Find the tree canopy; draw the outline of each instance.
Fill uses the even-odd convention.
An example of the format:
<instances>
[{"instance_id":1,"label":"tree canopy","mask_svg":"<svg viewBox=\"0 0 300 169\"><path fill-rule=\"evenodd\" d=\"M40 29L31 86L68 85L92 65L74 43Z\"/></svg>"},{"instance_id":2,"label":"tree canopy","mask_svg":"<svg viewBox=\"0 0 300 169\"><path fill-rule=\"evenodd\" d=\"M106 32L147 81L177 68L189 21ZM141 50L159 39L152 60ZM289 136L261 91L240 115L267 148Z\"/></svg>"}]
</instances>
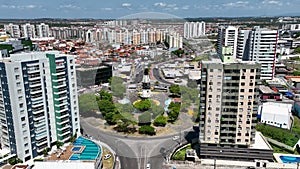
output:
<instances>
[{"instance_id":1,"label":"tree canopy","mask_svg":"<svg viewBox=\"0 0 300 169\"><path fill-rule=\"evenodd\" d=\"M96 100L96 96L93 94L83 94L79 96L79 111L83 113L94 112L98 110L99 110L98 107Z\"/></svg>"}]
</instances>

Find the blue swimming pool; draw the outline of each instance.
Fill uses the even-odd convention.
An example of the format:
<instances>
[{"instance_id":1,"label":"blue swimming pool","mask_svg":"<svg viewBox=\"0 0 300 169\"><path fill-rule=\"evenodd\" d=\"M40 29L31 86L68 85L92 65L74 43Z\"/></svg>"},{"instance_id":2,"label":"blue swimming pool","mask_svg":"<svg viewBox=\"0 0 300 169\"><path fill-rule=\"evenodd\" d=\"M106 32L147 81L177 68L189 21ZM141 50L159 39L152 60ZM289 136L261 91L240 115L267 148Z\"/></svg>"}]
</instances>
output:
<instances>
[{"instance_id":1,"label":"blue swimming pool","mask_svg":"<svg viewBox=\"0 0 300 169\"><path fill-rule=\"evenodd\" d=\"M283 163L295 163L300 162L300 157L291 156L285 155L281 155L280 158Z\"/></svg>"},{"instance_id":2,"label":"blue swimming pool","mask_svg":"<svg viewBox=\"0 0 300 169\"><path fill-rule=\"evenodd\" d=\"M165 105L164 110L167 111L168 111L168 108L172 100L170 99L172 98L168 98L165 102Z\"/></svg>"},{"instance_id":3,"label":"blue swimming pool","mask_svg":"<svg viewBox=\"0 0 300 169\"><path fill-rule=\"evenodd\" d=\"M80 147L74 147L73 146L72 151L78 151L82 148Z\"/></svg>"},{"instance_id":4,"label":"blue swimming pool","mask_svg":"<svg viewBox=\"0 0 300 169\"><path fill-rule=\"evenodd\" d=\"M75 146L72 150L75 148L79 148L78 152L80 149L80 147L75 147L78 146L84 146L84 150L80 153L74 153L70 158L70 160L94 160L98 158L102 153L102 151L101 147L97 145L97 144L92 141L89 140L82 137L80 137L72 144Z\"/></svg>"}]
</instances>

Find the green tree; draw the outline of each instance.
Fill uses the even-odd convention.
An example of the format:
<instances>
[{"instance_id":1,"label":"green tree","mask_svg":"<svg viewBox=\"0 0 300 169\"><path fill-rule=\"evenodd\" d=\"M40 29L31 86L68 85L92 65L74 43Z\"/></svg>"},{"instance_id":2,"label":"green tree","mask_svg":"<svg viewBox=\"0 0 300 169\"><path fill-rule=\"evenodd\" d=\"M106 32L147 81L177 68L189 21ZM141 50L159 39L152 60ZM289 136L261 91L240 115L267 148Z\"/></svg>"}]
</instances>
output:
<instances>
[{"instance_id":1,"label":"green tree","mask_svg":"<svg viewBox=\"0 0 300 169\"><path fill-rule=\"evenodd\" d=\"M179 115L180 109L180 104L171 102L168 108L169 109L168 116L168 121L171 122L175 122L177 119Z\"/></svg>"},{"instance_id":2,"label":"green tree","mask_svg":"<svg viewBox=\"0 0 300 169\"><path fill-rule=\"evenodd\" d=\"M124 94L125 92L126 94L126 87L123 83L123 82L122 78L114 76L114 78L113 76L110 80L109 79L112 93L112 95L116 97L123 98Z\"/></svg>"},{"instance_id":3,"label":"green tree","mask_svg":"<svg viewBox=\"0 0 300 169\"><path fill-rule=\"evenodd\" d=\"M169 88L170 93L175 94L179 94L180 96L180 86L178 85L171 85Z\"/></svg>"},{"instance_id":4,"label":"green tree","mask_svg":"<svg viewBox=\"0 0 300 169\"><path fill-rule=\"evenodd\" d=\"M106 100L100 100L98 103L99 109L104 117L105 115L106 114L110 112L115 112L117 111L115 106L113 102Z\"/></svg>"},{"instance_id":5,"label":"green tree","mask_svg":"<svg viewBox=\"0 0 300 169\"><path fill-rule=\"evenodd\" d=\"M197 88L198 86L197 82L196 81L188 80L187 86L190 88Z\"/></svg>"},{"instance_id":6,"label":"green tree","mask_svg":"<svg viewBox=\"0 0 300 169\"><path fill-rule=\"evenodd\" d=\"M300 52L300 46L299 46L295 48L293 52L295 54L299 54Z\"/></svg>"},{"instance_id":7,"label":"green tree","mask_svg":"<svg viewBox=\"0 0 300 169\"><path fill-rule=\"evenodd\" d=\"M102 90L98 93L100 94L100 98L99 99L101 100L105 100L112 101L112 94L111 94L106 91Z\"/></svg>"},{"instance_id":8,"label":"green tree","mask_svg":"<svg viewBox=\"0 0 300 169\"><path fill-rule=\"evenodd\" d=\"M163 114L164 112L164 108L161 106L160 106L153 104L151 108L152 116L153 119L157 117L159 115Z\"/></svg>"},{"instance_id":9,"label":"green tree","mask_svg":"<svg viewBox=\"0 0 300 169\"><path fill-rule=\"evenodd\" d=\"M79 108L80 112L84 113L87 112L94 112L98 110L98 108L95 95L93 94L83 94L79 96Z\"/></svg>"},{"instance_id":10,"label":"green tree","mask_svg":"<svg viewBox=\"0 0 300 169\"><path fill-rule=\"evenodd\" d=\"M156 126L165 126L167 122L167 118L165 116L161 115L157 117L156 117L153 124Z\"/></svg>"},{"instance_id":11,"label":"green tree","mask_svg":"<svg viewBox=\"0 0 300 169\"><path fill-rule=\"evenodd\" d=\"M57 141L56 140L56 145L58 149L63 145L63 142Z\"/></svg>"},{"instance_id":12,"label":"green tree","mask_svg":"<svg viewBox=\"0 0 300 169\"><path fill-rule=\"evenodd\" d=\"M140 101L135 103L134 106L135 108L141 111L145 111L150 109L151 107L151 101L148 99L144 99L146 100L142 100Z\"/></svg>"},{"instance_id":13,"label":"green tree","mask_svg":"<svg viewBox=\"0 0 300 169\"><path fill-rule=\"evenodd\" d=\"M151 122L151 113L147 111L138 116L138 121L139 125L149 125Z\"/></svg>"},{"instance_id":14,"label":"green tree","mask_svg":"<svg viewBox=\"0 0 300 169\"><path fill-rule=\"evenodd\" d=\"M139 135L140 134L155 135L156 133L154 127L153 127L149 125L143 125L145 126L141 126L138 131L139 131Z\"/></svg>"},{"instance_id":15,"label":"green tree","mask_svg":"<svg viewBox=\"0 0 300 169\"><path fill-rule=\"evenodd\" d=\"M298 71L293 71L293 75L296 76L300 76L300 72Z\"/></svg>"}]
</instances>

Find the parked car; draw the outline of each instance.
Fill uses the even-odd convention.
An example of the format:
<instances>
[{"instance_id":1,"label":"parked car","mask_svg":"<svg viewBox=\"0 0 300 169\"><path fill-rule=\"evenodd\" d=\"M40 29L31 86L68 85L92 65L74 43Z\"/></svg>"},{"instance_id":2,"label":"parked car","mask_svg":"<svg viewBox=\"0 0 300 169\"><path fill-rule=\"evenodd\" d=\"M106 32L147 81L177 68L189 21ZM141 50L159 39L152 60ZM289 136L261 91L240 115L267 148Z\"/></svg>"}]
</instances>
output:
<instances>
[{"instance_id":1,"label":"parked car","mask_svg":"<svg viewBox=\"0 0 300 169\"><path fill-rule=\"evenodd\" d=\"M111 154L107 154L104 156L104 160L106 160L110 158L111 156Z\"/></svg>"}]
</instances>

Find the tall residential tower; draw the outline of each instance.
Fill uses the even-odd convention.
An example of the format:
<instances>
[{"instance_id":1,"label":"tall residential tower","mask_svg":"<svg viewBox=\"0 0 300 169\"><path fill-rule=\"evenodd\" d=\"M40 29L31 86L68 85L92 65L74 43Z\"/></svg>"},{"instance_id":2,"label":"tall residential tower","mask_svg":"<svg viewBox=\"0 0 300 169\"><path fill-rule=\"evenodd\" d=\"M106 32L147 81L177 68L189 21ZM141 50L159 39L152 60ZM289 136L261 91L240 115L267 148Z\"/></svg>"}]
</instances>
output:
<instances>
[{"instance_id":1,"label":"tall residential tower","mask_svg":"<svg viewBox=\"0 0 300 169\"><path fill-rule=\"evenodd\" d=\"M79 134L80 130L76 82L75 62L73 56L60 55L57 53L50 53L35 52L31 53L12 54L9 58L2 58L0 61L0 118L1 122L0 131L0 137L1 149L8 149L12 154L16 154L19 159L28 160L35 157L42 152L45 148L50 147L57 141L64 142L68 141L74 134Z\"/></svg>"}]
</instances>

